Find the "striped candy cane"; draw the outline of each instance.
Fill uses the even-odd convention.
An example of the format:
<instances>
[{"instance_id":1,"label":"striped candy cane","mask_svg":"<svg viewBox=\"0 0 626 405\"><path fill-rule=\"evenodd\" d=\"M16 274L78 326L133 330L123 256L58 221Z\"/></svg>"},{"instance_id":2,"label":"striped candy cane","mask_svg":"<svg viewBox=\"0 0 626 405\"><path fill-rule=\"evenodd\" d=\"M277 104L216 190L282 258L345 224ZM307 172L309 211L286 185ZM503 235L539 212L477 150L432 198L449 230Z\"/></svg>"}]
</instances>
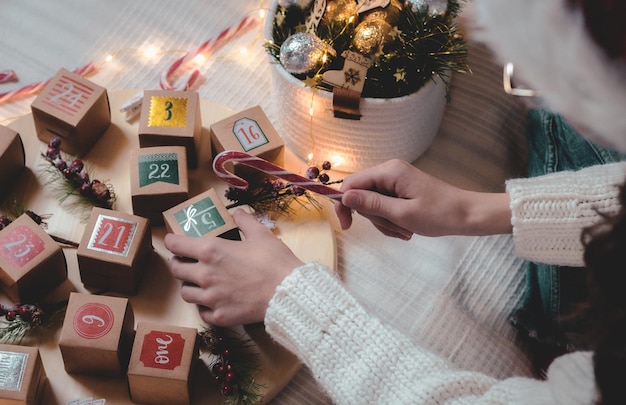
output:
<instances>
[{"instance_id":1,"label":"striped candy cane","mask_svg":"<svg viewBox=\"0 0 626 405\"><path fill-rule=\"evenodd\" d=\"M256 169L267 174L277 177L284 180L293 185L299 186L312 192L323 195L341 202L342 192L331 187L286 170L281 167L274 164L261 158L242 152L230 150L226 150L215 156L213 163L213 169L217 176L224 181L234 187L244 189L248 187L248 182L244 179L226 170L225 165L227 162L231 162L245 165Z\"/></svg>"},{"instance_id":2,"label":"striped candy cane","mask_svg":"<svg viewBox=\"0 0 626 405\"><path fill-rule=\"evenodd\" d=\"M16 73L12 70L2 70L4 71L0 71L0 84L19 81Z\"/></svg>"},{"instance_id":3,"label":"striped candy cane","mask_svg":"<svg viewBox=\"0 0 626 405\"><path fill-rule=\"evenodd\" d=\"M179 70L183 68L199 54L207 56L223 45L229 40L255 25L259 22L259 18L255 16L247 16L241 20L238 24L230 27L224 30L216 37L208 40L203 43L193 51L187 53L183 56L175 61L165 70L161 74L159 82L160 86L163 90L188 90L196 81L200 75L200 71L196 68L188 75L187 79L176 85L172 82L172 78Z\"/></svg>"},{"instance_id":4,"label":"striped candy cane","mask_svg":"<svg viewBox=\"0 0 626 405\"><path fill-rule=\"evenodd\" d=\"M3 93L0 93L0 104L7 102L13 101L15 99L38 93L40 91L49 83L51 79L48 80L37 82L31 84L15 90ZM82 76L90 75L89 74L97 70L96 66L91 62L72 71Z\"/></svg>"}]
</instances>

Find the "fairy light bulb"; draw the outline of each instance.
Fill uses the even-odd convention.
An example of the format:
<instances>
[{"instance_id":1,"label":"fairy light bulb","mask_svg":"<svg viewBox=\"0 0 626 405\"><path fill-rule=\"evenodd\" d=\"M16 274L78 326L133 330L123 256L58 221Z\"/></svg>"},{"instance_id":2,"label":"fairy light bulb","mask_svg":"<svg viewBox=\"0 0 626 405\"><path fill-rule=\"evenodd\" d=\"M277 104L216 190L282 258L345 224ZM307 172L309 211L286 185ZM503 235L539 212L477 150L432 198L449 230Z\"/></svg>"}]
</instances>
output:
<instances>
[{"instance_id":1,"label":"fairy light bulb","mask_svg":"<svg viewBox=\"0 0 626 405\"><path fill-rule=\"evenodd\" d=\"M112 54L108 54L105 58L105 62L108 63L112 61L114 57Z\"/></svg>"},{"instance_id":2,"label":"fairy light bulb","mask_svg":"<svg viewBox=\"0 0 626 405\"><path fill-rule=\"evenodd\" d=\"M240 54L244 56L248 54L248 49L245 47L244 47L240 49Z\"/></svg>"},{"instance_id":3,"label":"fairy light bulb","mask_svg":"<svg viewBox=\"0 0 626 405\"><path fill-rule=\"evenodd\" d=\"M311 152L307 155L307 159L310 161L312 161L314 155L313 152Z\"/></svg>"},{"instance_id":4,"label":"fairy light bulb","mask_svg":"<svg viewBox=\"0 0 626 405\"><path fill-rule=\"evenodd\" d=\"M200 66L204 64L207 60L206 56L204 54L200 53L199 53L192 59L192 63L193 63L198 66Z\"/></svg>"},{"instance_id":5,"label":"fairy light bulb","mask_svg":"<svg viewBox=\"0 0 626 405\"><path fill-rule=\"evenodd\" d=\"M342 156L338 155L336 155L331 158L333 167L336 168L342 165L345 161L345 160Z\"/></svg>"},{"instance_id":6,"label":"fairy light bulb","mask_svg":"<svg viewBox=\"0 0 626 405\"><path fill-rule=\"evenodd\" d=\"M155 57L158 53L158 49L154 46L148 46L143 52L143 54L146 58L151 59L155 58Z\"/></svg>"}]
</instances>

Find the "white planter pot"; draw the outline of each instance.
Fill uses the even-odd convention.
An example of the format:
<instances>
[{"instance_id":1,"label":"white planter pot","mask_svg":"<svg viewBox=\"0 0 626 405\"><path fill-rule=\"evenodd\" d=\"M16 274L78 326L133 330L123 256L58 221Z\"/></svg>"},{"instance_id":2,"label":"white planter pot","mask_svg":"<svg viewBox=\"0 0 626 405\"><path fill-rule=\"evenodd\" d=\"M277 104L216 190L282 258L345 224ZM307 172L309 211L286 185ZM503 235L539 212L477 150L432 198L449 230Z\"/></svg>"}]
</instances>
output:
<instances>
[{"instance_id":1,"label":"white planter pot","mask_svg":"<svg viewBox=\"0 0 626 405\"><path fill-rule=\"evenodd\" d=\"M446 86L438 76L415 93L403 97L383 99L379 98L360 98L360 121L333 117L332 92L312 89L286 71L271 55L272 66L271 91L273 113L277 120L274 124L286 145L296 156L307 161L312 152L314 162L329 161L334 164L334 169L346 172L355 172L395 158L413 162L430 146L439 128L446 104ZM272 22L277 5L274 0L267 18L265 29L265 37L271 40Z\"/></svg>"}]
</instances>

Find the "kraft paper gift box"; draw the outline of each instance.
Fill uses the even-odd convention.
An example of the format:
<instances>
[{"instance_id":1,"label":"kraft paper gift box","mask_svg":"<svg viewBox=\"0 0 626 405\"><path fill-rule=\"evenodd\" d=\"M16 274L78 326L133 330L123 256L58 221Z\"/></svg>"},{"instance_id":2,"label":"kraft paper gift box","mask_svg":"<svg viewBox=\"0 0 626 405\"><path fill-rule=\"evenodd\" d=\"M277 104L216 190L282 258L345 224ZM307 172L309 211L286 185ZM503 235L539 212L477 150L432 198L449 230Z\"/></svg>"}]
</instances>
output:
<instances>
[{"instance_id":1,"label":"kraft paper gift box","mask_svg":"<svg viewBox=\"0 0 626 405\"><path fill-rule=\"evenodd\" d=\"M23 144L19 133L8 128L0 125L0 187L5 190L14 183L25 166L25 153Z\"/></svg>"},{"instance_id":2,"label":"kraft paper gift box","mask_svg":"<svg viewBox=\"0 0 626 405\"><path fill-rule=\"evenodd\" d=\"M109 126L111 122L110 106L106 89L77 74L61 68L32 103L31 108L38 139L48 143L53 137L58 136L62 140L60 148L66 153L77 156L84 156L103 134Z\"/></svg>"},{"instance_id":3,"label":"kraft paper gift box","mask_svg":"<svg viewBox=\"0 0 626 405\"><path fill-rule=\"evenodd\" d=\"M188 167L192 169L197 167L198 161L197 155L202 136L202 126L199 96L197 92L181 91L145 90L143 98L138 133L140 147L167 146L185 146L187 153L187 159Z\"/></svg>"},{"instance_id":4,"label":"kraft paper gift box","mask_svg":"<svg viewBox=\"0 0 626 405\"><path fill-rule=\"evenodd\" d=\"M134 315L132 307L127 298L71 292L59 340L59 346L64 363L65 370L69 373L87 374L109 376L123 376L127 369L134 336Z\"/></svg>"},{"instance_id":5,"label":"kraft paper gift box","mask_svg":"<svg viewBox=\"0 0 626 405\"><path fill-rule=\"evenodd\" d=\"M195 366L199 359L199 349L196 329L192 328L143 322L139 322L137 328L127 375L131 400L135 402L150 404L177 405L186 405L190 403L191 377Z\"/></svg>"},{"instance_id":6,"label":"kraft paper gift box","mask_svg":"<svg viewBox=\"0 0 626 405\"><path fill-rule=\"evenodd\" d=\"M65 256L60 246L33 220L27 214L23 214L15 220L0 232L0 280L2 288L9 298L15 302L34 303L61 284L67 279L67 266Z\"/></svg>"},{"instance_id":7,"label":"kraft paper gift box","mask_svg":"<svg viewBox=\"0 0 626 405\"><path fill-rule=\"evenodd\" d=\"M189 191L186 152L185 148L181 146L153 147L141 148L131 151L130 165L131 193L133 213L149 219L152 225L159 225L163 224L162 212L188 199Z\"/></svg>"},{"instance_id":8,"label":"kraft paper gift box","mask_svg":"<svg viewBox=\"0 0 626 405\"><path fill-rule=\"evenodd\" d=\"M46 374L38 348L25 346L5 344L0 344L0 404L23 405L40 405L42 393L45 388Z\"/></svg>"},{"instance_id":9,"label":"kraft paper gift box","mask_svg":"<svg viewBox=\"0 0 626 405\"><path fill-rule=\"evenodd\" d=\"M167 231L175 234L193 237L216 236L239 241L240 237L239 231L232 217L217 194L215 190L212 188L186 201L171 208L163 213L164 220Z\"/></svg>"},{"instance_id":10,"label":"kraft paper gift box","mask_svg":"<svg viewBox=\"0 0 626 405\"><path fill-rule=\"evenodd\" d=\"M228 117L215 123L210 126L211 144L215 155L225 150L234 150L262 158L280 166L284 166L284 143L267 116L260 106L256 106ZM235 165L227 162L226 168L251 182L258 181L263 174L257 170L243 165Z\"/></svg>"},{"instance_id":11,"label":"kraft paper gift box","mask_svg":"<svg viewBox=\"0 0 626 405\"><path fill-rule=\"evenodd\" d=\"M99 289L131 295L136 293L152 250L152 238L149 220L140 216L103 208L93 207L77 252L77 256L81 280L86 288Z\"/></svg>"}]
</instances>

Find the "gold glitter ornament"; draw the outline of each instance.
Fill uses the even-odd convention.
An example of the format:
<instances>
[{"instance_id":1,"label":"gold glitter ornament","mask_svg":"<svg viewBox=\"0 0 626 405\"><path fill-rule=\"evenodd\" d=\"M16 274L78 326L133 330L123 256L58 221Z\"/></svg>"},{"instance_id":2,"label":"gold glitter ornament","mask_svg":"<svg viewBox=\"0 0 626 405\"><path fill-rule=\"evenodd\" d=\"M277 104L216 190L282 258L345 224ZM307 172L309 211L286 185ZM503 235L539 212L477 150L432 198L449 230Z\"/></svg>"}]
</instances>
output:
<instances>
[{"instance_id":1,"label":"gold glitter ornament","mask_svg":"<svg viewBox=\"0 0 626 405\"><path fill-rule=\"evenodd\" d=\"M359 53L368 56L376 52L387 41L392 38L391 37L392 26L383 19L373 19L359 23L355 29L352 44Z\"/></svg>"},{"instance_id":2,"label":"gold glitter ornament","mask_svg":"<svg viewBox=\"0 0 626 405\"><path fill-rule=\"evenodd\" d=\"M351 18L354 20L357 18L357 2L354 0L329 0L327 4L326 9L322 18L326 23L335 22L340 23L344 23L349 22Z\"/></svg>"},{"instance_id":3,"label":"gold glitter ornament","mask_svg":"<svg viewBox=\"0 0 626 405\"><path fill-rule=\"evenodd\" d=\"M280 54L279 56L280 62L287 71L293 74L302 74L310 72L320 67L324 60L324 57L329 53L334 53L333 49L313 33L306 32L303 32L292 35L286 39L280 48Z\"/></svg>"}]
</instances>

